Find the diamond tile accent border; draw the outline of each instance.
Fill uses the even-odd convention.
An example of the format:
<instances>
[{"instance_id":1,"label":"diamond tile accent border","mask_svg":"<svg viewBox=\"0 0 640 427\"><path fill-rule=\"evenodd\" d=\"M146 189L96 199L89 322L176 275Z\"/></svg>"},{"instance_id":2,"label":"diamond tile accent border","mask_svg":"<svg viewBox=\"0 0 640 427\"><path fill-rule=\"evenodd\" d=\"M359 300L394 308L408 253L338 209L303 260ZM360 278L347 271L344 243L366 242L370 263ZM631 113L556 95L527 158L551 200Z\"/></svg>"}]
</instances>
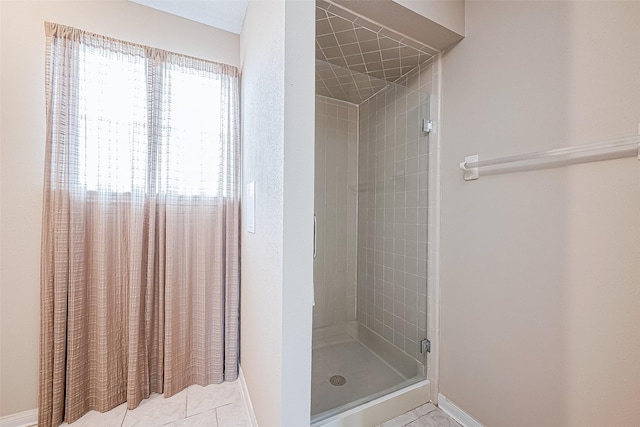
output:
<instances>
[{"instance_id":1,"label":"diamond tile accent border","mask_svg":"<svg viewBox=\"0 0 640 427\"><path fill-rule=\"evenodd\" d=\"M356 104L361 103L389 85L386 81L339 66L320 60L316 60L316 94Z\"/></svg>"},{"instance_id":2,"label":"diamond tile accent border","mask_svg":"<svg viewBox=\"0 0 640 427\"><path fill-rule=\"evenodd\" d=\"M341 67L379 79L393 82L409 72L422 63L433 57L438 52L431 48L349 12L335 5L319 0L316 4L316 58Z\"/></svg>"}]
</instances>

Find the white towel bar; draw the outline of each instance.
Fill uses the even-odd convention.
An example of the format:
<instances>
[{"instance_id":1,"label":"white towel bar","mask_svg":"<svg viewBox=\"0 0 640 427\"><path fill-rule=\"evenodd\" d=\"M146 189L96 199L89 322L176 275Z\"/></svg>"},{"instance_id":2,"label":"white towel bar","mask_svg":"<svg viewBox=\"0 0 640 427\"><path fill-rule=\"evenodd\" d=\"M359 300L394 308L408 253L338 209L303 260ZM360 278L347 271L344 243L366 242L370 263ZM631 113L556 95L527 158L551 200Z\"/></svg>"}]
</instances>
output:
<instances>
[{"instance_id":1,"label":"white towel bar","mask_svg":"<svg viewBox=\"0 0 640 427\"><path fill-rule=\"evenodd\" d=\"M632 136L593 144L573 146L545 151L523 154L504 157L480 161L478 155L466 156L464 162L460 163L460 167L464 172L464 178L466 181L479 179L479 169L483 167L509 164L516 163L521 167L523 162L532 161L537 161L536 165L544 164L550 161L556 161L566 156L582 154L602 154L621 153L626 157L637 156L640 161L640 135Z\"/></svg>"}]
</instances>

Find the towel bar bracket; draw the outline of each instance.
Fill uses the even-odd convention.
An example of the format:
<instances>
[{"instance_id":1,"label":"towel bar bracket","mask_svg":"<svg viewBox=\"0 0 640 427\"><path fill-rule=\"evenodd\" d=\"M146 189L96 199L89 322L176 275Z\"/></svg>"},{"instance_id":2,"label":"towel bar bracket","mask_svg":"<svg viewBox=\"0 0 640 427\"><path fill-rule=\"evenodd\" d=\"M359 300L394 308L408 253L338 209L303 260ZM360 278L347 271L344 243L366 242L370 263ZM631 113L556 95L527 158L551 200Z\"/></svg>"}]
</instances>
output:
<instances>
[{"instance_id":1,"label":"towel bar bracket","mask_svg":"<svg viewBox=\"0 0 640 427\"><path fill-rule=\"evenodd\" d=\"M464 162L460 163L460 167L464 172L464 180L466 181L475 180L479 179L479 166L473 167L467 167L467 164L473 163L477 163L479 160L479 155L472 155L470 156L466 156Z\"/></svg>"}]
</instances>

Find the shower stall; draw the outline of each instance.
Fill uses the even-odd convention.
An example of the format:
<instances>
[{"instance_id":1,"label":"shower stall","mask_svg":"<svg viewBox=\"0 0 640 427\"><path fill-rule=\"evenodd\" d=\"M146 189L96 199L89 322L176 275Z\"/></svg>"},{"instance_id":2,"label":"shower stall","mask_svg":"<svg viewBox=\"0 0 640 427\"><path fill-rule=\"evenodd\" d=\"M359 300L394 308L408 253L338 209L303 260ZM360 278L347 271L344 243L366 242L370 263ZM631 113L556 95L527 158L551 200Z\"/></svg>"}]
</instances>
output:
<instances>
[{"instance_id":1,"label":"shower stall","mask_svg":"<svg viewBox=\"0 0 640 427\"><path fill-rule=\"evenodd\" d=\"M353 16L317 2L316 72L315 203L316 243L314 263L314 288L311 423L318 423L337 414L423 381L427 372L427 261L428 239L430 96L432 89L434 51Z\"/></svg>"}]
</instances>

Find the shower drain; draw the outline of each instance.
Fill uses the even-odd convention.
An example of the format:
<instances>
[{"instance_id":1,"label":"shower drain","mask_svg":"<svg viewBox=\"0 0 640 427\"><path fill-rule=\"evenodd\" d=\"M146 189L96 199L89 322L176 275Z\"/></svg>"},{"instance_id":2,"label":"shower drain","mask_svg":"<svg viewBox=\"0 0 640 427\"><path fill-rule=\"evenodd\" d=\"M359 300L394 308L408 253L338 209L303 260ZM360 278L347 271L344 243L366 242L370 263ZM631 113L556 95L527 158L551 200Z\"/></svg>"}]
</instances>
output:
<instances>
[{"instance_id":1,"label":"shower drain","mask_svg":"<svg viewBox=\"0 0 640 427\"><path fill-rule=\"evenodd\" d=\"M343 386L346 382L346 378L340 375L335 375L331 377L330 376L329 382L334 386Z\"/></svg>"}]
</instances>

